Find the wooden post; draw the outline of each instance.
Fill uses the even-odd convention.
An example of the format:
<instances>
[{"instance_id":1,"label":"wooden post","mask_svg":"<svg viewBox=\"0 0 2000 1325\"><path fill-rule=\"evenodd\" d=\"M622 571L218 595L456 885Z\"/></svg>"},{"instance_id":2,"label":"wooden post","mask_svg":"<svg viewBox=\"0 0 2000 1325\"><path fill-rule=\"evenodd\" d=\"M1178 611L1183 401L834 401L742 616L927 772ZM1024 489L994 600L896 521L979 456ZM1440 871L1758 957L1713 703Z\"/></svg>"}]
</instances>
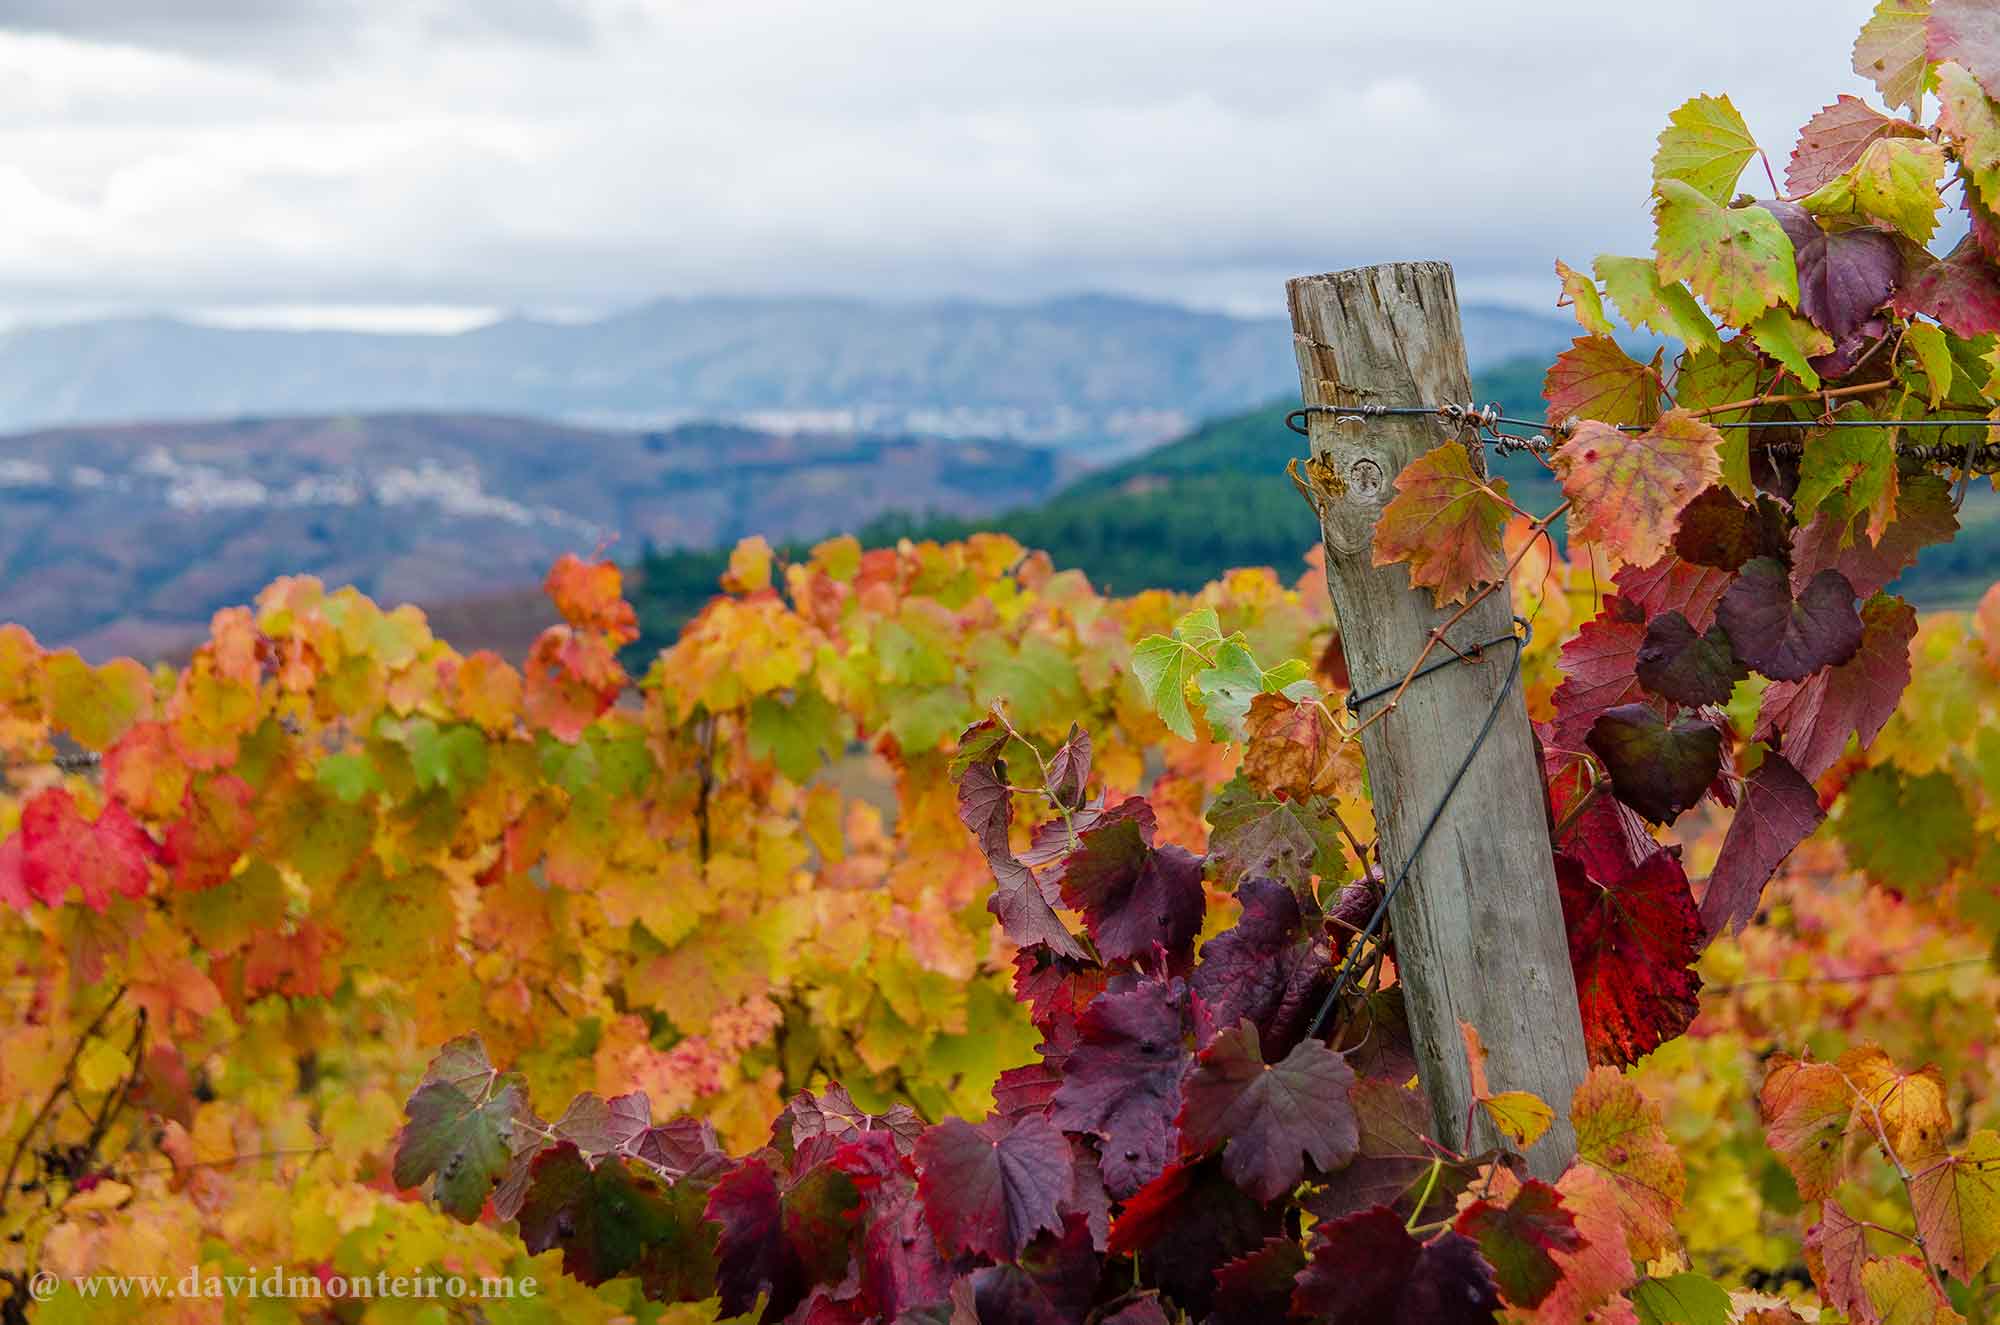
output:
<instances>
[{"instance_id":1,"label":"wooden post","mask_svg":"<svg viewBox=\"0 0 2000 1325\"><path fill-rule=\"evenodd\" d=\"M1530 1171L1550 1179L1569 1164L1576 1145L1566 1112L1587 1061L1547 827L1542 776L1518 683L1390 909L1400 975L1424 1088L1442 1141L1459 1145L1472 1101L1459 1020L1473 1024L1488 1050L1491 1090L1530 1090L1556 1109L1556 1123L1528 1155ZM1303 397L1307 405L1469 403L1471 388L1452 271L1446 263L1414 261L1293 279L1287 288ZM1309 416L1329 586L1353 683L1359 693L1402 679L1450 610L1434 609L1429 590L1412 590L1404 565L1374 566L1371 551L1374 523L1404 465L1454 435L1441 419L1386 417L1344 426L1318 413ZM1383 857L1391 875L1408 856L1508 676L1508 651L1495 648L1481 662L1442 669L1412 684L1396 709L1363 732ZM1502 590L1475 606L1445 637L1462 648L1511 629L1511 592ZM1482 1112L1474 1131L1476 1147L1500 1143ZM1484 473L1483 455L1474 447L1472 464Z\"/></svg>"}]
</instances>

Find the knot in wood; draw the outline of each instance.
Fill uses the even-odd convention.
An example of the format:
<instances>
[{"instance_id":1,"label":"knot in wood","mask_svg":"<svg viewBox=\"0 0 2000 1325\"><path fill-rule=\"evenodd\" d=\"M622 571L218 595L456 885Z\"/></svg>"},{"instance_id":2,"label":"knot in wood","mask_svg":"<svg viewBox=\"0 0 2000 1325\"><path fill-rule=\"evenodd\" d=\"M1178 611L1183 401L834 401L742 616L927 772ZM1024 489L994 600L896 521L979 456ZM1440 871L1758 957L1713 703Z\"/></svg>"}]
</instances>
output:
<instances>
[{"instance_id":1,"label":"knot in wood","mask_svg":"<svg viewBox=\"0 0 2000 1325\"><path fill-rule=\"evenodd\" d=\"M1362 501L1372 501L1383 487L1384 477L1382 468L1375 460L1364 457L1355 461L1349 469L1350 486L1355 498Z\"/></svg>"}]
</instances>

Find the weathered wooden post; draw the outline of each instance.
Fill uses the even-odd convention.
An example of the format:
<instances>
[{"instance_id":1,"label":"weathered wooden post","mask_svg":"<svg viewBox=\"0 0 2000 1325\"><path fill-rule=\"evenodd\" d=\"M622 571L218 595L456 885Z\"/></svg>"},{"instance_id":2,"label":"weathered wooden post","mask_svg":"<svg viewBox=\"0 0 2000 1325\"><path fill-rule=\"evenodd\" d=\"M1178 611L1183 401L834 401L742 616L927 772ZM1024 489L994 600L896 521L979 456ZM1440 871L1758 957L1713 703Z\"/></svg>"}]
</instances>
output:
<instances>
[{"instance_id":1,"label":"weathered wooden post","mask_svg":"<svg viewBox=\"0 0 2000 1325\"><path fill-rule=\"evenodd\" d=\"M1576 1144L1566 1113L1587 1062L1547 828L1542 779L1518 683L1389 911L1421 1077L1441 1137L1456 1145L1473 1101L1459 1021L1470 1022L1485 1040L1492 1090L1531 1090L1556 1109L1557 1123L1529 1153L1530 1171L1548 1178L1568 1165ZM1389 264L1291 280L1287 288L1303 397L1307 405L1468 403L1471 389L1452 270L1442 261ZM1389 416L1347 425L1316 413L1309 416L1329 585L1353 682L1359 694L1402 678L1449 612L1434 608L1428 590L1412 590L1404 565L1374 566L1370 549L1374 524L1403 465L1454 435L1439 418ZM1396 709L1363 732L1384 858L1391 875L1413 847L1508 677L1509 649L1494 649L1474 664L1446 667L1412 684ZM1475 606L1445 637L1461 648L1503 635L1511 628L1511 595L1500 591ZM1498 1143L1482 1116L1478 1144Z\"/></svg>"}]
</instances>

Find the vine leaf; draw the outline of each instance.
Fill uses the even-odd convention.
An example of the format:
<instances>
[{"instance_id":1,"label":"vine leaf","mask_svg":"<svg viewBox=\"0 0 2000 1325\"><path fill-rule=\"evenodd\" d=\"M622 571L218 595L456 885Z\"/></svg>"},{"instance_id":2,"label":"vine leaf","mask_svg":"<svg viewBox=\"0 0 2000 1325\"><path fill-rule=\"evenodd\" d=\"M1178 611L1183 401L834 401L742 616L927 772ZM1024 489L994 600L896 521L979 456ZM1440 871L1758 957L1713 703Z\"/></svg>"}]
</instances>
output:
<instances>
[{"instance_id":1,"label":"vine leaf","mask_svg":"<svg viewBox=\"0 0 2000 1325\"><path fill-rule=\"evenodd\" d=\"M1860 646L1848 662L1822 670L1801 681L1778 682L1764 692L1753 739L1779 742L1786 758L1806 780L1816 780L1837 762L1852 735L1866 749L1893 713L1911 678L1910 646L1918 628L1915 610L1902 600L1878 592L1860 610L1863 628Z\"/></svg>"},{"instance_id":2,"label":"vine leaf","mask_svg":"<svg viewBox=\"0 0 2000 1325\"><path fill-rule=\"evenodd\" d=\"M1584 421L1552 458L1566 496L1572 501L1577 537L1605 547L1626 564L1649 566L1669 549L1680 515L1699 493L1721 476L1720 433L1678 408L1666 414L1644 434L1632 436L1600 421Z\"/></svg>"},{"instance_id":3,"label":"vine leaf","mask_svg":"<svg viewBox=\"0 0 2000 1325\"><path fill-rule=\"evenodd\" d=\"M1648 1277L1635 1286L1630 1295L1640 1325L1731 1325L1736 1313L1728 1292L1705 1276L1689 1271L1665 1277Z\"/></svg>"},{"instance_id":4,"label":"vine leaf","mask_svg":"<svg viewBox=\"0 0 2000 1325\"><path fill-rule=\"evenodd\" d=\"M1758 556L1789 557L1789 523L1782 508L1770 499L1761 496L1748 504L1738 499L1727 487L1717 486L1704 490L1682 513L1674 542L1675 555L1693 564L1728 571L1738 570L1745 562Z\"/></svg>"},{"instance_id":5,"label":"vine leaf","mask_svg":"<svg viewBox=\"0 0 2000 1325\"><path fill-rule=\"evenodd\" d=\"M1263 1325L1286 1317L1298 1272L1307 1264L1302 1246L1294 1237L1269 1238L1255 1251L1226 1262L1214 1271L1218 1300L1215 1313L1208 1318L1209 1325Z\"/></svg>"},{"instance_id":6,"label":"vine leaf","mask_svg":"<svg viewBox=\"0 0 2000 1325\"><path fill-rule=\"evenodd\" d=\"M716 1293L716 1227L705 1218L706 1187L690 1181L667 1187L649 1177L634 1174L622 1160L609 1160L591 1168L574 1144L565 1141L540 1155L533 1165L531 1183L518 1217L521 1239L532 1255L560 1247L564 1273L592 1287L624 1274L636 1274L648 1295L658 1301L700 1301Z\"/></svg>"},{"instance_id":7,"label":"vine leaf","mask_svg":"<svg viewBox=\"0 0 2000 1325\"><path fill-rule=\"evenodd\" d=\"M19 851L14 867L20 885L14 890L0 877L0 897L13 892L23 910L31 897L51 907L60 905L73 885L88 908L103 914L113 897L139 898L146 895L150 878L150 862L160 854L154 841L119 801L108 801L94 820L86 820L70 791L57 785L36 793L22 808L18 834L6 844ZM5 856L0 856L0 869L6 869Z\"/></svg>"},{"instance_id":8,"label":"vine leaf","mask_svg":"<svg viewBox=\"0 0 2000 1325\"><path fill-rule=\"evenodd\" d=\"M1852 63L1854 72L1873 81L1891 107L1905 106L1915 112L1920 106L1924 83L1926 59L1926 21L1931 9L1931 0L1880 0L1855 42Z\"/></svg>"},{"instance_id":9,"label":"vine leaf","mask_svg":"<svg viewBox=\"0 0 2000 1325\"><path fill-rule=\"evenodd\" d=\"M1682 180L1716 203L1727 203L1743 170L1759 148L1741 116L1726 96L1696 96L1671 113L1669 127L1660 134L1653 162L1654 180Z\"/></svg>"},{"instance_id":10,"label":"vine leaf","mask_svg":"<svg viewBox=\"0 0 2000 1325\"><path fill-rule=\"evenodd\" d=\"M1255 1024L1246 1019L1213 1039L1183 1084L1183 1105L1177 1121L1184 1155L1191 1156L1221 1144L1224 1175L1262 1202L1274 1201L1300 1183L1308 1159L1321 1172L1336 1170L1354 1157L1358 1143L1357 1121L1347 1093L1357 1079L1343 1056L1316 1039L1301 1039L1280 1062L1266 1063Z\"/></svg>"},{"instance_id":11,"label":"vine leaf","mask_svg":"<svg viewBox=\"0 0 2000 1325\"><path fill-rule=\"evenodd\" d=\"M1012 795L996 760L970 763L959 780L957 795L958 816L980 847L994 875L996 887L987 904L1011 941L1024 948L1041 944L1057 955L1081 960L1086 951L1057 916L1030 868L1013 855L1008 837L1012 818Z\"/></svg>"},{"instance_id":12,"label":"vine leaf","mask_svg":"<svg viewBox=\"0 0 2000 1325\"><path fill-rule=\"evenodd\" d=\"M1309 1262L1298 1278L1291 1306L1294 1314L1337 1325L1485 1325L1501 1304L1493 1271L1472 1239L1448 1230L1429 1243L1418 1243L1393 1211L1379 1206L1315 1228Z\"/></svg>"},{"instance_id":13,"label":"vine leaf","mask_svg":"<svg viewBox=\"0 0 2000 1325\"><path fill-rule=\"evenodd\" d=\"M1851 427L1831 430L1808 441L1801 461L1799 484L1793 499L1795 518L1803 523L1823 509L1835 513L1845 527L1865 515L1864 525L1870 539L1881 539L1895 514L1898 480L1893 429L1885 427ZM1847 421L1860 423L1866 415L1857 409L1845 415Z\"/></svg>"},{"instance_id":14,"label":"vine leaf","mask_svg":"<svg viewBox=\"0 0 2000 1325\"><path fill-rule=\"evenodd\" d=\"M1920 314L1933 318L1955 335L1969 339L2000 331L2000 278L1974 236L1969 234L1945 257L1909 272L1891 304L1895 311L1905 316Z\"/></svg>"},{"instance_id":15,"label":"vine leaf","mask_svg":"<svg viewBox=\"0 0 2000 1325\"><path fill-rule=\"evenodd\" d=\"M1608 709L1644 699L1644 691L1635 673L1638 652L1646 636L1645 610L1619 593L1608 597L1600 611L1560 648L1560 664L1564 677L1552 699L1556 715L1554 737L1566 749L1579 749L1596 718Z\"/></svg>"},{"instance_id":16,"label":"vine leaf","mask_svg":"<svg viewBox=\"0 0 2000 1325\"><path fill-rule=\"evenodd\" d=\"M1648 364L1632 358L1609 335L1580 337L1558 357L1545 376L1543 387L1550 424L1558 425L1571 416L1619 425L1651 426L1659 417L1662 351Z\"/></svg>"},{"instance_id":17,"label":"vine leaf","mask_svg":"<svg viewBox=\"0 0 2000 1325\"><path fill-rule=\"evenodd\" d=\"M746 1315L763 1296L762 1325L783 1320L810 1294L815 1283L837 1281L846 1274L861 1200L854 1179L831 1164L814 1164L781 1189L776 1175L762 1157L752 1156L722 1177L710 1191L705 1212L708 1219L719 1225L716 1286L725 1317Z\"/></svg>"},{"instance_id":18,"label":"vine leaf","mask_svg":"<svg viewBox=\"0 0 2000 1325\"><path fill-rule=\"evenodd\" d=\"M1078 1043L1069 1056L1062 1085L1050 1102L1049 1119L1062 1130L1093 1135L1103 1139L1102 1172L1110 1195L1123 1199L1161 1174L1178 1146L1174 1121L1181 1108L1181 1082L1191 1058L1183 1044L1185 991L1179 982L1145 981L1131 989L1099 995L1078 1020Z\"/></svg>"},{"instance_id":19,"label":"vine leaf","mask_svg":"<svg viewBox=\"0 0 2000 1325\"><path fill-rule=\"evenodd\" d=\"M1325 944L1306 931L1298 897L1290 888L1268 878L1246 878L1236 891L1243 910L1235 926L1203 944L1200 961L1189 976L1189 985L1217 1025L1230 1028L1241 1022L1253 1023L1269 1053L1287 1053L1304 1036L1310 1019L1332 978L1332 963Z\"/></svg>"},{"instance_id":20,"label":"vine leaf","mask_svg":"<svg viewBox=\"0 0 2000 1325\"><path fill-rule=\"evenodd\" d=\"M1550 1106L1531 1092L1518 1090L1495 1093L1491 1090L1487 1070L1487 1053L1477 1030L1471 1023L1460 1019L1459 1028L1467 1054L1471 1094L1493 1123L1518 1146L1525 1149L1535 1144L1553 1122L1554 1114Z\"/></svg>"},{"instance_id":21,"label":"vine leaf","mask_svg":"<svg viewBox=\"0 0 2000 1325\"><path fill-rule=\"evenodd\" d=\"M1854 216L1891 226L1919 246L1928 243L1937 226L1937 211L1943 202L1939 190L1946 164L1942 147L1923 138L1885 137L1868 144L1854 166L1808 195L1799 203L1808 211L1820 216Z\"/></svg>"},{"instance_id":22,"label":"vine leaf","mask_svg":"<svg viewBox=\"0 0 2000 1325\"><path fill-rule=\"evenodd\" d=\"M1894 519L1879 537L1851 528L1844 512L1825 511L1792 535L1792 578L1795 591L1821 570L1834 568L1846 576L1858 596L1872 596L1912 565L1923 548L1951 540L1959 528L1946 481L1938 476L1918 473L1900 478Z\"/></svg>"},{"instance_id":23,"label":"vine leaf","mask_svg":"<svg viewBox=\"0 0 2000 1325\"><path fill-rule=\"evenodd\" d=\"M1771 308L1748 325L1749 336L1759 348L1799 380L1807 390L1817 390L1822 381L1814 365L1824 356L1832 355L1836 348L1832 339L1811 322L1787 308Z\"/></svg>"},{"instance_id":24,"label":"vine leaf","mask_svg":"<svg viewBox=\"0 0 2000 1325\"><path fill-rule=\"evenodd\" d=\"M927 1130L914 1150L925 1211L940 1247L949 1252L965 1251L999 1260L1014 1260L1038 1232L1061 1232L1060 1205L1073 1189L1074 1165L1068 1141L1046 1118L1031 1114L1009 1124L998 1119L977 1125L951 1118Z\"/></svg>"},{"instance_id":25,"label":"vine leaf","mask_svg":"<svg viewBox=\"0 0 2000 1325\"><path fill-rule=\"evenodd\" d=\"M1961 173L1967 180L1967 188L1976 190L1980 200L1989 208L2000 200L2000 110L1968 70L1957 63L1941 63L1936 72L1941 126L1955 141Z\"/></svg>"},{"instance_id":26,"label":"vine leaf","mask_svg":"<svg viewBox=\"0 0 2000 1325\"><path fill-rule=\"evenodd\" d=\"M1176 640L1162 636L1152 636L1139 642L1133 649L1132 667L1142 689L1169 730L1185 740L1194 740L1195 731L1186 696L1186 687L1193 674L1203 664L1199 656Z\"/></svg>"},{"instance_id":27,"label":"vine leaf","mask_svg":"<svg viewBox=\"0 0 2000 1325\"><path fill-rule=\"evenodd\" d=\"M1974 1133L1963 1146L1916 1174L1911 1184L1918 1230L1940 1265L1963 1282L1972 1282L2000 1250L2000 1134L1990 1129Z\"/></svg>"},{"instance_id":28,"label":"vine leaf","mask_svg":"<svg viewBox=\"0 0 2000 1325\"><path fill-rule=\"evenodd\" d=\"M1217 1283L1213 1267L1251 1253L1282 1232L1282 1208L1261 1205L1222 1175L1219 1160L1211 1159L1171 1166L1128 1199L1110 1231L1108 1249L1113 1256L1141 1254L1153 1268L1148 1275L1194 1319L1205 1319L1216 1304Z\"/></svg>"},{"instance_id":29,"label":"vine leaf","mask_svg":"<svg viewBox=\"0 0 2000 1325\"><path fill-rule=\"evenodd\" d=\"M1890 298L1902 270L1901 253L1892 237L1870 227L1816 234L1796 252L1802 313L1837 341L1852 334Z\"/></svg>"},{"instance_id":30,"label":"vine leaf","mask_svg":"<svg viewBox=\"0 0 2000 1325\"><path fill-rule=\"evenodd\" d=\"M1921 1262L1915 1257L1874 1259L1863 1266L1860 1275L1861 1285L1874 1317L1888 1325L1961 1325L1964 1320Z\"/></svg>"},{"instance_id":31,"label":"vine leaf","mask_svg":"<svg viewBox=\"0 0 2000 1325\"><path fill-rule=\"evenodd\" d=\"M412 1188L436 1174L434 1196L440 1207L462 1223L477 1220L491 1191L507 1171L511 1159L510 1140L515 1119L526 1108L519 1084L508 1082L482 1102L449 1082L433 1081L420 1087L406 1105L408 1121L398 1136L392 1175L398 1187Z\"/></svg>"},{"instance_id":32,"label":"vine leaf","mask_svg":"<svg viewBox=\"0 0 2000 1325\"><path fill-rule=\"evenodd\" d=\"M1061 1234L1040 1237L1019 1257L1018 1264L991 1266L976 1270L953 1289L953 1301L966 1307L950 1318L1008 1325L1064 1325L1087 1314L1101 1272L1085 1218L1073 1215L1066 1220Z\"/></svg>"},{"instance_id":33,"label":"vine leaf","mask_svg":"<svg viewBox=\"0 0 2000 1325\"><path fill-rule=\"evenodd\" d=\"M1243 751L1242 772L1257 791L1302 805L1319 796L1345 796L1362 787L1360 742L1346 738L1335 724L1323 702L1292 699L1283 695L1263 694L1252 701L1247 720L1248 737Z\"/></svg>"},{"instance_id":34,"label":"vine leaf","mask_svg":"<svg viewBox=\"0 0 2000 1325\"><path fill-rule=\"evenodd\" d=\"M1148 955L1156 944L1170 954L1187 955L1201 927L1206 899L1202 883L1204 861L1178 845L1153 846L1150 822L1121 817L1081 833L1079 847L1062 862L1061 887L1065 903L1082 914L1100 956L1109 961L1135 960Z\"/></svg>"},{"instance_id":35,"label":"vine leaf","mask_svg":"<svg viewBox=\"0 0 2000 1325\"><path fill-rule=\"evenodd\" d=\"M1593 1063L1630 1064L1686 1029L1696 1013L1700 978L1691 968L1701 949L1702 931L1687 879L1675 852L1663 848L1620 875L1603 882L1592 878L1578 858L1558 852L1556 869L1587 1048Z\"/></svg>"},{"instance_id":36,"label":"vine leaf","mask_svg":"<svg viewBox=\"0 0 2000 1325\"><path fill-rule=\"evenodd\" d=\"M1742 798L1725 836L1701 906L1701 922L1710 936L1745 925L1754 915L1764 887L1784 859L1827 818L1814 787L1783 756L1770 752L1746 781Z\"/></svg>"},{"instance_id":37,"label":"vine leaf","mask_svg":"<svg viewBox=\"0 0 2000 1325\"><path fill-rule=\"evenodd\" d=\"M1952 61L1964 66L1984 87L1988 95L2000 94L2000 16L1996 16L1991 7L1977 0L1933 0L1927 25L1925 53L1932 62Z\"/></svg>"},{"instance_id":38,"label":"vine leaf","mask_svg":"<svg viewBox=\"0 0 2000 1325\"><path fill-rule=\"evenodd\" d=\"M1537 1307L1551 1294L1563 1274L1554 1254L1579 1252L1585 1244L1572 1212L1563 1206L1561 1194L1553 1187L1533 1179L1522 1184L1504 1204L1478 1199L1461 1211L1453 1229L1477 1243L1484 1258L1492 1265L1498 1290L1508 1303L1523 1308Z\"/></svg>"},{"instance_id":39,"label":"vine leaf","mask_svg":"<svg viewBox=\"0 0 2000 1325\"><path fill-rule=\"evenodd\" d=\"M1850 582L1837 570L1818 571L1794 600L1786 567L1775 559L1760 558L1747 562L1717 608L1717 618L1740 659L1775 681L1798 681L1821 668L1846 662L1859 650L1864 631Z\"/></svg>"},{"instance_id":40,"label":"vine leaf","mask_svg":"<svg viewBox=\"0 0 2000 1325\"><path fill-rule=\"evenodd\" d=\"M1713 722L1697 717L1680 717L1670 723L1648 704L1632 703L1609 709L1594 721L1586 741L1589 747L1603 761L1619 799L1656 823L1670 823L1699 800L1721 769L1722 733Z\"/></svg>"},{"instance_id":41,"label":"vine leaf","mask_svg":"<svg viewBox=\"0 0 2000 1325\"><path fill-rule=\"evenodd\" d=\"M1852 168L1871 144L1882 137L1921 137L1921 129L1907 120L1882 114L1859 98L1843 94L1816 113L1801 130L1785 174L1786 191L1793 196L1808 194Z\"/></svg>"},{"instance_id":42,"label":"vine leaf","mask_svg":"<svg viewBox=\"0 0 2000 1325\"><path fill-rule=\"evenodd\" d=\"M1838 1062L1848 1083L1868 1105L1856 1111L1853 1130L1890 1147L1906 1166L1915 1167L1944 1153L1952 1125L1943 1075L1934 1065L1912 1072L1902 1071L1879 1046L1867 1045L1848 1051Z\"/></svg>"},{"instance_id":43,"label":"vine leaf","mask_svg":"<svg viewBox=\"0 0 2000 1325\"><path fill-rule=\"evenodd\" d=\"M1592 270L1627 321L1684 342L1694 354L1719 352L1721 342L1714 324L1682 282L1662 282L1656 262L1651 258L1599 255Z\"/></svg>"},{"instance_id":44,"label":"vine leaf","mask_svg":"<svg viewBox=\"0 0 2000 1325\"><path fill-rule=\"evenodd\" d=\"M1673 1217L1686 1191L1685 1163L1667 1135L1661 1105L1647 1097L1635 1082L1608 1066L1595 1067L1573 1096L1570 1115L1577 1135L1579 1165L1609 1180L1632 1257L1645 1261L1677 1244ZM1573 1195L1566 1176L1558 1185L1568 1199ZM1584 1224L1583 1210L1570 1200Z\"/></svg>"},{"instance_id":45,"label":"vine leaf","mask_svg":"<svg viewBox=\"0 0 2000 1325\"><path fill-rule=\"evenodd\" d=\"M1587 334L1595 336L1611 336L1614 329L1603 308L1602 297L1595 282L1587 275L1570 267L1558 258L1555 262L1555 270L1564 291L1558 305L1571 307L1580 326Z\"/></svg>"},{"instance_id":46,"label":"vine leaf","mask_svg":"<svg viewBox=\"0 0 2000 1325\"><path fill-rule=\"evenodd\" d=\"M1669 179L1658 182L1655 210L1657 263L1662 281L1684 280L1718 317L1731 326L1746 327L1769 307L1797 305L1799 293L1793 246L1771 212L1761 206L1723 207L1684 181Z\"/></svg>"},{"instance_id":47,"label":"vine leaf","mask_svg":"<svg viewBox=\"0 0 2000 1325\"><path fill-rule=\"evenodd\" d=\"M1866 1301L1860 1278L1861 1272L1869 1256L1865 1226L1853 1219L1835 1200L1829 1198L1822 1202L1819 1220L1807 1229L1803 1238L1804 1258L1810 1274L1825 1301L1850 1317L1857 1318Z\"/></svg>"},{"instance_id":48,"label":"vine leaf","mask_svg":"<svg viewBox=\"0 0 2000 1325\"><path fill-rule=\"evenodd\" d=\"M1476 586L1496 580L1502 572L1502 534L1512 512L1504 500L1505 480L1484 480L1474 472L1466 446L1449 440L1408 464L1395 478L1396 496L1384 506L1374 527L1373 565L1407 564L1412 587L1429 588L1438 607L1463 601Z\"/></svg>"},{"instance_id":49,"label":"vine leaf","mask_svg":"<svg viewBox=\"0 0 2000 1325\"><path fill-rule=\"evenodd\" d=\"M1210 829L1208 858L1216 884L1239 887L1254 877L1276 881L1309 898L1311 879L1316 875L1329 884L1345 876L1346 859L1333 807L1323 798L1316 797L1303 803L1260 795L1240 772L1218 791L1206 814Z\"/></svg>"},{"instance_id":50,"label":"vine leaf","mask_svg":"<svg viewBox=\"0 0 2000 1325\"><path fill-rule=\"evenodd\" d=\"M1640 683L1651 692L1690 707L1723 704L1736 684L1748 677L1748 669L1736 659L1727 636L1718 625L1698 635L1682 614L1672 610L1650 620L1637 655L1635 673Z\"/></svg>"}]
</instances>

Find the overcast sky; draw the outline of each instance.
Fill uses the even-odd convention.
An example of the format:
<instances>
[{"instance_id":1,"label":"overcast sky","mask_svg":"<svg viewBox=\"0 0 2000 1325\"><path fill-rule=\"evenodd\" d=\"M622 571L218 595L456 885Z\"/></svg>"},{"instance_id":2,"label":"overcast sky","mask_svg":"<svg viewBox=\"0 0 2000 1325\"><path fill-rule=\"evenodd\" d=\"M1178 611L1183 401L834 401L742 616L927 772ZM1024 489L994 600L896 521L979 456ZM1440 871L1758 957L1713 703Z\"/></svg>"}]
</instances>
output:
<instances>
[{"instance_id":1,"label":"overcast sky","mask_svg":"<svg viewBox=\"0 0 2000 1325\"><path fill-rule=\"evenodd\" d=\"M1551 262L1646 246L1648 161L1669 110L1694 93L1728 91L1781 169L1801 123L1838 92L1869 92L1848 63L1869 0L1543 0L1274 0L263 0L0 0L0 318L19 321L132 309L444 328L497 308L584 315L662 294L832 292L895 298L1117 290L1244 312L1280 313L1285 276L1395 258L1449 257L1468 297L1552 303Z\"/></svg>"}]
</instances>

